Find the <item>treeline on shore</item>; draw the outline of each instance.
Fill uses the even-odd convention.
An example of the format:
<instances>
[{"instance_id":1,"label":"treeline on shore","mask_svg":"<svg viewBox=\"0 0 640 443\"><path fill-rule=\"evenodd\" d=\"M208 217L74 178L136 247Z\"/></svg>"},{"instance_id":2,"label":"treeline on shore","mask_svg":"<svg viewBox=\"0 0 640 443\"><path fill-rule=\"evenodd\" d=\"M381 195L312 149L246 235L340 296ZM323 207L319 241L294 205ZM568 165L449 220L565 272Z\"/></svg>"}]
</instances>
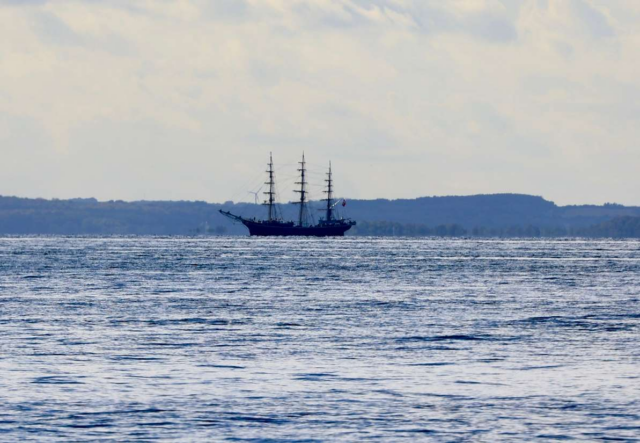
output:
<instances>
[{"instance_id":1,"label":"treeline on shore","mask_svg":"<svg viewBox=\"0 0 640 443\"><path fill-rule=\"evenodd\" d=\"M474 227L469 229L457 224L446 224L430 227L423 224L406 224L395 222L377 221L373 222L365 221L360 222L348 234L355 236L383 236L416 237L436 236L441 237L496 237L500 238L519 237L526 238L549 237L583 237L606 238L640 238L640 217L622 216L609 221L585 227L565 226L545 226L541 227L530 225L521 226L517 225L505 227Z\"/></svg>"},{"instance_id":2,"label":"treeline on shore","mask_svg":"<svg viewBox=\"0 0 640 443\"><path fill-rule=\"evenodd\" d=\"M346 208L340 208L339 215L357 220L357 225L347 234L376 236L511 237L639 237L640 207L632 207L615 204L571 206L558 206L539 197L513 194L499 194L459 197L426 197L409 200L349 200ZM247 217L264 218L265 206L248 203L227 202L220 204L197 201L98 201L94 199L47 200L0 196L0 235L48 234L55 235L248 235L245 227L226 218L219 213L220 209ZM295 220L299 208L291 203L280 205L283 219ZM317 215L320 204L312 201L310 213Z\"/></svg>"}]
</instances>

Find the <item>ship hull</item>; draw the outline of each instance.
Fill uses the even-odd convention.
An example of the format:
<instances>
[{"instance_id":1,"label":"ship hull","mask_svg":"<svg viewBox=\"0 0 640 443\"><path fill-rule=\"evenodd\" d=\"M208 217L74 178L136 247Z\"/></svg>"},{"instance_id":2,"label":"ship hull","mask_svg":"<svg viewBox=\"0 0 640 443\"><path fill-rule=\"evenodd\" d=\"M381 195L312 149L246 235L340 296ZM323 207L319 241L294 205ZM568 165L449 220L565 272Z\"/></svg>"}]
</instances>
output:
<instances>
[{"instance_id":1,"label":"ship hull","mask_svg":"<svg viewBox=\"0 0 640 443\"><path fill-rule=\"evenodd\" d=\"M321 237L337 237L344 236L345 232L351 228L350 224L327 226L313 226L309 227L291 226L277 226L243 220L242 222L249 230L250 236L281 236L285 237L296 236Z\"/></svg>"}]
</instances>

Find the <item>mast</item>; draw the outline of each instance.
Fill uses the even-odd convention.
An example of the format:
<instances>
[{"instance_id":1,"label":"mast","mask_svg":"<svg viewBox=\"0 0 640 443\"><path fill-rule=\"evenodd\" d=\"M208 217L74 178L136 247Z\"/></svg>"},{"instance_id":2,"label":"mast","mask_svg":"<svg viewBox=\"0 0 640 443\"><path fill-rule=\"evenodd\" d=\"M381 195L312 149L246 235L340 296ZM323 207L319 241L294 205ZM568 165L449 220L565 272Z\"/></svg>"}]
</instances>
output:
<instances>
[{"instance_id":1,"label":"mast","mask_svg":"<svg viewBox=\"0 0 640 443\"><path fill-rule=\"evenodd\" d=\"M270 151L270 160L268 164L268 170L267 170L269 181L264 183L269 185L269 190L263 193L268 196L268 200L263 203L264 205L268 206L268 221L273 221L274 217L275 193L275 179L273 167L272 153Z\"/></svg>"},{"instance_id":2,"label":"mast","mask_svg":"<svg viewBox=\"0 0 640 443\"><path fill-rule=\"evenodd\" d=\"M326 191L323 191L327 194L327 198L324 200L327 202L326 209L326 221L331 221L333 217L332 216L332 199L333 189L332 180L332 176L331 161L329 164L329 169L327 174L327 178L325 181L327 185Z\"/></svg>"},{"instance_id":3,"label":"mast","mask_svg":"<svg viewBox=\"0 0 640 443\"><path fill-rule=\"evenodd\" d=\"M306 186L307 182L305 181L306 171L305 165L306 165L304 153L303 151L302 160L299 164L300 164L300 169L298 169L301 175L300 182L295 183L300 185L300 189L293 191L300 194L300 199L298 203L300 205L299 214L299 218L298 225L303 227L304 216L306 201L306 193L307 195Z\"/></svg>"}]
</instances>

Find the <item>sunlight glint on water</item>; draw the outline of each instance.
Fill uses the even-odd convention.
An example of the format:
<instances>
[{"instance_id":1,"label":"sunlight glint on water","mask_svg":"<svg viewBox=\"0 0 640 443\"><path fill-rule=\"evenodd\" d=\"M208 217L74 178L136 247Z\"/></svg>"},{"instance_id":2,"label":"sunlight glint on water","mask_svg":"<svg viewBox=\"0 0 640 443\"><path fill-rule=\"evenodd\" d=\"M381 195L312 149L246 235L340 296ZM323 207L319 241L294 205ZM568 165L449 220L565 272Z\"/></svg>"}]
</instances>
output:
<instances>
[{"instance_id":1,"label":"sunlight glint on water","mask_svg":"<svg viewBox=\"0 0 640 443\"><path fill-rule=\"evenodd\" d=\"M3 441L185 438L204 441L223 438L312 440L403 439L514 441L533 438L636 439L640 436L640 241L577 241L400 239L96 238L0 238L0 437Z\"/></svg>"}]
</instances>

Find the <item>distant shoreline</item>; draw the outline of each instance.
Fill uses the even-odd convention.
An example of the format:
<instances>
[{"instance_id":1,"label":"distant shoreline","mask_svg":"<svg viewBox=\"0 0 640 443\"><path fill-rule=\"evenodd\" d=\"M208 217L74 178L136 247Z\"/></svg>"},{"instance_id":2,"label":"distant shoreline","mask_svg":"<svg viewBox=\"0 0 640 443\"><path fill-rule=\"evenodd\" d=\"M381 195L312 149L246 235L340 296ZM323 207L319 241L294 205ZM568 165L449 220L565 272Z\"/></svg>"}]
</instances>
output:
<instances>
[{"instance_id":1,"label":"distant shoreline","mask_svg":"<svg viewBox=\"0 0 640 443\"><path fill-rule=\"evenodd\" d=\"M490 194L469 196L431 197L391 200L347 200L346 215L358 222L349 235L399 236L492 237L593 237L640 238L640 207L627 206L616 204L559 206L538 196L518 194ZM122 235L247 235L246 229L225 219L218 213L219 209L231 210L248 217L263 216L263 206L247 203L208 203L200 201L99 201L93 198L59 200L0 196L0 234ZM293 218L294 205L282 204L284 218Z\"/></svg>"}]
</instances>

